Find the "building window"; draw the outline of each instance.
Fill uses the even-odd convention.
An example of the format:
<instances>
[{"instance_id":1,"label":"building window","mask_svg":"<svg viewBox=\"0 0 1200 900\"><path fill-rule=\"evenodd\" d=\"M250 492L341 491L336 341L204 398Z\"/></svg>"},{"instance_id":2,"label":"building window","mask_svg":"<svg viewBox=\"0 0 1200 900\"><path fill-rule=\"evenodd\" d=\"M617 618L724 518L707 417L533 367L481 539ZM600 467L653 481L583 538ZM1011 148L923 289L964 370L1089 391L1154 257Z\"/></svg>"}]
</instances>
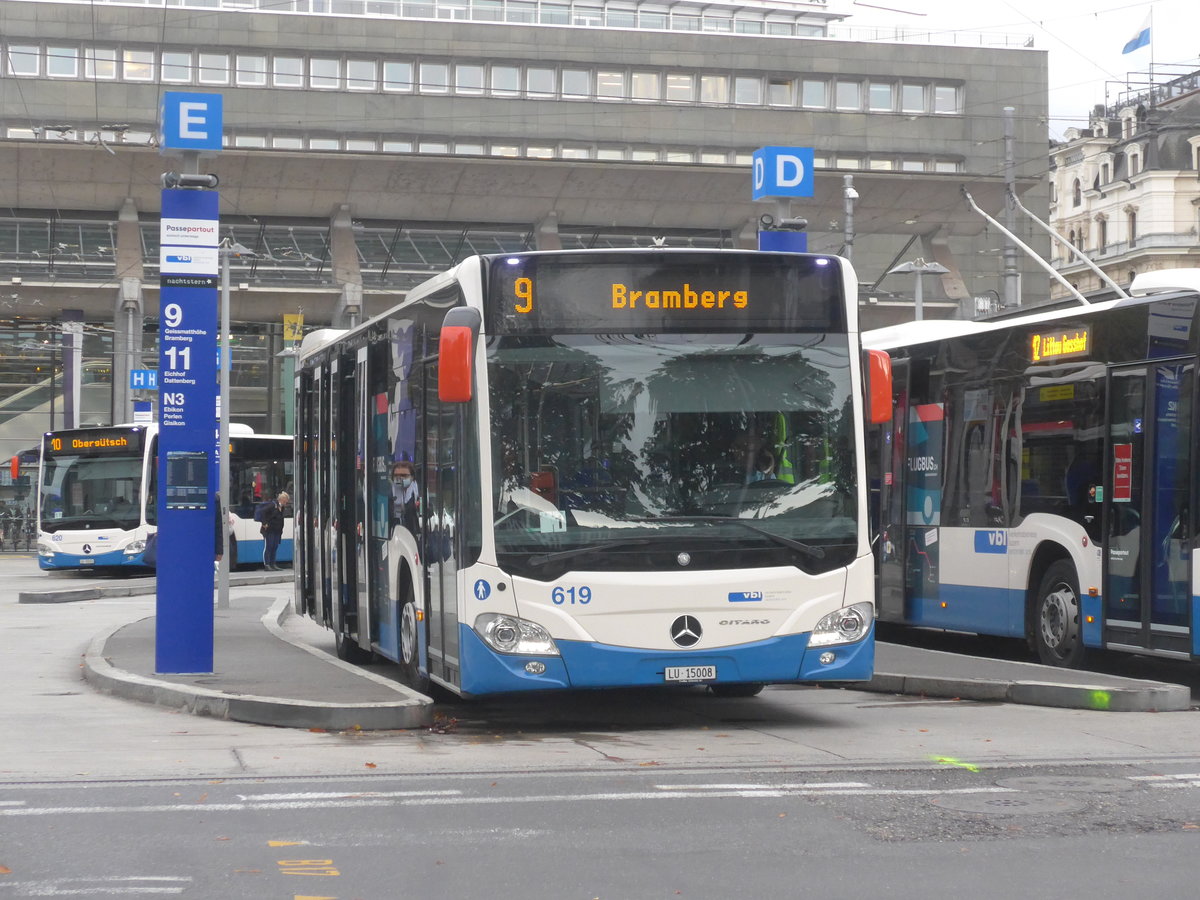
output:
<instances>
[{"instance_id":1,"label":"building window","mask_svg":"<svg viewBox=\"0 0 1200 900\"><path fill-rule=\"evenodd\" d=\"M908 113L922 113L926 112L925 89L923 85L906 83L901 86L901 112Z\"/></svg>"},{"instance_id":2,"label":"building window","mask_svg":"<svg viewBox=\"0 0 1200 900\"><path fill-rule=\"evenodd\" d=\"M1100 219L1097 224L1098 226L1098 251L1105 252L1108 240L1107 231L1107 219Z\"/></svg>"},{"instance_id":3,"label":"building window","mask_svg":"<svg viewBox=\"0 0 1200 900\"><path fill-rule=\"evenodd\" d=\"M734 82L734 102L739 105L763 105L763 87L761 78L743 77L735 77Z\"/></svg>"},{"instance_id":4,"label":"building window","mask_svg":"<svg viewBox=\"0 0 1200 900\"><path fill-rule=\"evenodd\" d=\"M695 83L692 75L668 74L666 78L666 97L667 101L684 102L695 102Z\"/></svg>"},{"instance_id":5,"label":"building window","mask_svg":"<svg viewBox=\"0 0 1200 900\"><path fill-rule=\"evenodd\" d=\"M828 90L828 82L821 80L804 80L802 84L801 105L806 108L823 109L828 108L829 103Z\"/></svg>"},{"instance_id":6,"label":"building window","mask_svg":"<svg viewBox=\"0 0 1200 900\"><path fill-rule=\"evenodd\" d=\"M868 89L868 110L879 112L890 112L894 110L894 98L895 92L894 87L891 83L881 82L870 82Z\"/></svg>"},{"instance_id":7,"label":"building window","mask_svg":"<svg viewBox=\"0 0 1200 900\"><path fill-rule=\"evenodd\" d=\"M457 64L455 68L455 92L459 94L474 95L483 93L484 85L484 69L482 65Z\"/></svg>"},{"instance_id":8,"label":"building window","mask_svg":"<svg viewBox=\"0 0 1200 900\"><path fill-rule=\"evenodd\" d=\"M413 152L413 145L411 141L382 141L381 148L383 152L394 153L409 153Z\"/></svg>"},{"instance_id":9,"label":"building window","mask_svg":"<svg viewBox=\"0 0 1200 900\"><path fill-rule=\"evenodd\" d=\"M1100 175L1101 184L1105 184L1109 183L1111 179L1110 174L1110 168L1108 163L1105 163L1101 166Z\"/></svg>"},{"instance_id":10,"label":"building window","mask_svg":"<svg viewBox=\"0 0 1200 900\"><path fill-rule=\"evenodd\" d=\"M261 86L266 84L267 61L265 56L239 54L236 59L237 66L235 76L238 85L255 86Z\"/></svg>"},{"instance_id":11,"label":"building window","mask_svg":"<svg viewBox=\"0 0 1200 900\"><path fill-rule=\"evenodd\" d=\"M341 89L341 72L340 60L327 58L312 58L309 64L309 84L312 89Z\"/></svg>"},{"instance_id":12,"label":"building window","mask_svg":"<svg viewBox=\"0 0 1200 900\"><path fill-rule=\"evenodd\" d=\"M346 60L346 84L348 89L352 91L373 91L376 87L376 77L377 69L375 60Z\"/></svg>"},{"instance_id":13,"label":"building window","mask_svg":"<svg viewBox=\"0 0 1200 900\"><path fill-rule=\"evenodd\" d=\"M597 160L616 161L622 161L626 158L624 148L598 148L596 154Z\"/></svg>"},{"instance_id":14,"label":"building window","mask_svg":"<svg viewBox=\"0 0 1200 900\"><path fill-rule=\"evenodd\" d=\"M77 48L51 46L46 49L46 73L49 77L74 78L78 77L78 60L79 52Z\"/></svg>"},{"instance_id":15,"label":"building window","mask_svg":"<svg viewBox=\"0 0 1200 900\"><path fill-rule=\"evenodd\" d=\"M250 135L239 135L234 138L233 146L239 148L265 148L267 145L266 138L262 136Z\"/></svg>"},{"instance_id":16,"label":"building window","mask_svg":"<svg viewBox=\"0 0 1200 900\"><path fill-rule=\"evenodd\" d=\"M418 153L445 155L449 153L449 143L441 141L418 141Z\"/></svg>"},{"instance_id":17,"label":"building window","mask_svg":"<svg viewBox=\"0 0 1200 900\"><path fill-rule=\"evenodd\" d=\"M875 171L890 171L896 168L894 160L890 159L871 158L869 162L869 169Z\"/></svg>"},{"instance_id":18,"label":"building window","mask_svg":"<svg viewBox=\"0 0 1200 900\"><path fill-rule=\"evenodd\" d=\"M701 102L708 103L726 104L729 100L729 81L727 76L721 75L700 75L700 94Z\"/></svg>"},{"instance_id":19,"label":"building window","mask_svg":"<svg viewBox=\"0 0 1200 900\"><path fill-rule=\"evenodd\" d=\"M1141 169L1140 156L1135 153L1130 153L1128 157L1129 173L1131 177L1140 173Z\"/></svg>"},{"instance_id":20,"label":"building window","mask_svg":"<svg viewBox=\"0 0 1200 900\"><path fill-rule=\"evenodd\" d=\"M723 165L728 164L728 152L702 151L699 160L702 164L711 165Z\"/></svg>"},{"instance_id":21,"label":"building window","mask_svg":"<svg viewBox=\"0 0 1200 900\"><path fill-rule=\"evenodd\" d=\"M493 144L490 151L492 156L507 157L515 157L519 156L519 147L514 145L502 144Z\"/></svg>"},{"instance_id":22,"label":"building window","mask_svg":"<svg viewBox=\"0 0 1200 900\"><path fill-rule=\"evenodd\" d=\"M410 92L413 87L413 64L409 62L391 61L384 61L383 66L383 90L388 91Z\"/></svg>"},{"instance_id":23,"label":"building window","mask_svg":"<svg viewBox=\"0 0 1200 900\"><path fill-rule=\"evenodd\" d=\"M454 146L454 153L457 155L462 155L481 156L485 155L485 149L483 144L479 143L472 143L456 142Z\"/></svg>"},{"instance_id":24,"label":"building window","mask_svg":"<svg viewBox=\"0 0 1200 900\"><path fill-rule=\"evenodd\" d=\"M659 154L657 150L635 149L631 151L629 158L631 161L640 162L657 162L659 158Z\"/></svg>"},{"instance_id":25,"label":"building window","mask_svg":"<svg viewBox=\"0 0 1200 900\"><path fill-rule=\"evenodd\" d=\"M520 75L519 70L516 66L502 65L492 65L490 72L490 89L493 96L517 96L520 88Z\"/></svg>"},{"instance_id":26,"label":"building window","mask_svg":"<svg viewBox=\"0 0 1200 900\"><path fill-rule=\"evenodd\" d=\"M772 79L768 81L767 101L770 106L781 107L793 107L795 102L794 89L794 82L790 80Z\"/></svg>"},{"instance_id":27,"label":"building window","mask_svg":"<svg viewBox=\"0 0 1200 900\"><path fill-rule=\"evenodd\" d=\"M613 99L623 99L625 95L625 80L623 72L613 71L597 71L596 94L598 98Z\"/></svg>"},{"instance_id":28,"label":"building window","mask_svg":"<svg viewBox=\"0 0 1200 900\"><path fill-rule=\"evenodd\" d=\"M286 150L303 150L303 139L296 137L273 137L271 141L272 148Z\"/></svg>"},{"instance_id":29,"label":"building window","mask_svg":"<svg viewBox=\"0 0 1200 900\"><path fill-rule=\"evenodd\" d=\"M935 85L933 90L934 112L940 114L956 114L960 112L959 91L954 85Z\"/></svg>"},{"instance_id":30,"label":"building window","mask_svg":"<svg viewBox=\"0 0 1200 900\"><path fill-rule=\"evenodd\" d=\"M901 171L908 172L924 172L926 168L925 161L923 160L918 160L909 159L901 161Z\"/></svg>"},{"instance_id":31,"label":"building window","mask_svg":"<svg viewBox=\"0 0 1200 900\"><path fill-rule=\"evenodd\" d=\"M631 96L633 100L648 101L654 101L660 99L661 93L660 85L661 81L659 73L653 72L632 72L631 77Z\"/></svg>"},{"instance_id":32,"label":"building window","mask_svg":"<svg viewBox=\"0 0 1200 900\"><path fill-rule=\"evenodd\" d=\"M934 171L940 173L955 173L959 172L961 168L961 164L957 161L939 160L934 160Z\"/></svg>"},{"instance_id":33,"label":"building window","mask_svg":"<svg viewBox=\"0 0 1200 900\"><path fill-rule=\"evenodd\" d=\"M229 55L222 53L210 53L200 52L198 56L198 81L202 84L224 85L229 83Z\"/></svg>"},{"instance_id":34,"label":"building window","mask_svg":"<svg viewBox=\"0 0 1200 900\"><path fill-rule=\"evenodd\" d=\"M126 50L123 53L123 79L129 81L154 81L154 51Z\"/></svg>"},{"instance_id":35,"label":"building window","mask_svg":"<svg viewBox=\"0 0 1200 900\"><path fill-rule=\"evenodd\" d=\"M526 95L532 97L553 97L555 91L556 73L554 69L538 67L528 67L526 71Z\"/></svg>"},{"instance_id":36,"label":"building window","mask_svg":"<svg viewBox=\"0 0 1200 900\"><path fill-rule=\"evenodd\" d=\"M273 60L272 80L275 87L303 87L304 61L302 57L276 56Z\"/></svg>"},{"instance_id":37,"label":"building window","mask_svg":"<svg viewBox=\"0 0 1200 900\"><path fill-rule=\"evenodd\" d=\"M1076 207L1080 206L1082 202L1082 189L1080 179L1075 179L1073 183L1072 193L1073 203L1072 205Z\"/></svg>"},{"instance_id":38,"label":"building window","mask_svg":"<svg viewBox=\"0 0 1200 900\"><path fill-rule=\"evenodd\" d=\"M862 106L862 85L858 82L838 80L835 86L835 107L839 110L860 110Z\"/></svg>"},{"instance_id":39,"label":"building window","mask_svg":"<svg viewBox=\"0 0 1200 900\"><path fill-rule=\"evenodd\" d=\"M377 144L375 140L361 139L346 139L345 144L345 150L350 152L373 153L377 150Z\"/></svg>"},{"instance_id":40,"label":"building window","mask_svg":"<svg viewBox=\"0 0 1200 900\"><path fill-rule=\"evenodd\" d=\"M84 67L85 77L89 79L115 79L117 75L116 53L114 49L92 47L85 52Z\"/></svg>"},{"instance_id":41,"label":"building window","mask_svg":"<svg viewBox=\"0 0 1200 900\"><path fill-rule=\"evenodd\" d=\"M419 66L419 90L423 93L432 93L441 94L449 92L449 64L437 63L423 63Z\"/></svg>"},{"instance_id":42,"label":"building window","mask_svg":"<svg viewBox=\"0 0 1200 900\"><path fill-rule=\"evenodd\" d=\"M667 163L682 164L690 164L695 162L695 155L694 151L682 149L667 149L664 153L664 158Z\"/></svg>"},{"instance_id":43,"label":"building window","mask_svg":"<svg viewBox=\"0 0 1200 900\"><path fill-rule=\"evenodd\" d=\"M561 74L562 82L562 96L566 98L585 98L590 96L590 88L591 80L589 71L576 69L564 69Z\"/></svg>"},{"instance_id":44,"label":"building window","mask_svg":"<svg viewBox=\"0 0 1200 900\"><path fill-rule=\"evenodd\" d=\"M192 58L190 52L163 51L160 60L162 81L176 83L190 83L192 79Z\"/></svg>"},{"instance_id":45,"label":"building window","mask_svg":"<svg viewBox=\"0 0 1200 900\"><path fill-rule=\"evenodd\" d=\"M1132 248L1136 246L1137 238L1137 214L1135 210L1128 212L1128 223L1129 245Z\"/></svg>"},{"instance_id":46,"label":"building window","mask_svg":"<svg viewBox=\"0 0 1200 900\"><path fill-rule=\"evenodd\" d=\"M850 157L840 156L835 159L835 168L840 169L862 169L862 159L855 157Z\"/></svg>"},{"instance_id":47,"label":"building window","mask_svg":"<svg viewBox=\"0 0 1200 900\"><path fill-rule=\"evenodd\" d=\"M39 47L34 45L14 45L8 47L7 59L8 63L7 70L8 74L16 76L36 76L40 74L41 55Z\"/></svg>"},{"instance_id":48,"label":"building window","mask_svg":"<svg viewBox=\"0 0 1200 900\"><path fill-rule=\"evenodd\" d=\"M340 140L332 138L311 138L309 141L309 149L321 151L336 151L341 149Z\"/></svg>"},{"instance_id":49,"label":"building window","mask_svg":"<svg viewBox=\"0 0 1200 900\"><path fill-rule=\"evenodd\" d=\"M562 146L560 153L561 158L568 159L589 159L591 153L590 148L579 146Z\"/></svg>"}]
</instances>

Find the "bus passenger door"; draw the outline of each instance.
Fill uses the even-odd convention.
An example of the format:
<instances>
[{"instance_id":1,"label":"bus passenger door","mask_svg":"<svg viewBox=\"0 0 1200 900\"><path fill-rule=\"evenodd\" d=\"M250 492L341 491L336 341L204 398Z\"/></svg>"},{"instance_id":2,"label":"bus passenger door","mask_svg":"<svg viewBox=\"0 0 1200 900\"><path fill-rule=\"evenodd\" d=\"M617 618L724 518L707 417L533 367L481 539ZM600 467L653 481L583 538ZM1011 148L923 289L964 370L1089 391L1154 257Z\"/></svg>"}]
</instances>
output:
<instances>
[{"instance_id":1,"label":"bus passenger door","mask_svg":"<svg viewBox=\"0 0 1200 900\"><path fill-rule=\"evenodd\" d=\"M1122 649L1142 649L1183 658L1191 655L1191 556L1192 514L1188 500L1191 488L1191 459L1195 368L1192 362L1173 361L1114 367L1109 370L1109 405L1103 509L1104 521L1104 645Z\"/></svg>"},{"instance_id":2,"label":"bus passenger door","mask_svg":"<svg viewBox=\"0 0 1200 900\"><path fill-rule=\"evenodd\" d=\"M906 425L908 413L908 382L909 364L907 360L893 360L893 420L878 429L879 437L874 466L878 477L878 507L871 519L876 523L876 556L878 568L878 616L887 621L903 621L905 608L905 451Z\"/></svg>"},{"instance_id":3,"label":"bus passenger door","mask_svg":"<svg viewBox=\"0 0 1200 900\"><path fill-rule=\"evenodd\" d=\"M427 579L426 584L429 611L428 628L429 674L451 685L461 684L459 650L459 608L456 543L455 539L457 482L459 471L462 408L460 404L442 403L438 395L438 363L434 361L425 366L423 414L424 454L422 470L422 545Z\"/></svg>"},{"instance_id":4,"label":"bus passenger door","mask_svg":"<svg viewBox=\"0 0 1200 900\"><path fill-rule=\"evenodd\" d=\"M370 601L371 595L367 548L370 537L367 513L368 503L367 493L369 480L368 419L370 409L367 370L368 349L362 346L357 352L355 367L355 401L351 407L354 411L354 451L353 496L349 503L352 513L352 530L348 532L354 544L355 596L360 646L377 641L377 617L371 615Z\"/></svg>"}]
</instances>

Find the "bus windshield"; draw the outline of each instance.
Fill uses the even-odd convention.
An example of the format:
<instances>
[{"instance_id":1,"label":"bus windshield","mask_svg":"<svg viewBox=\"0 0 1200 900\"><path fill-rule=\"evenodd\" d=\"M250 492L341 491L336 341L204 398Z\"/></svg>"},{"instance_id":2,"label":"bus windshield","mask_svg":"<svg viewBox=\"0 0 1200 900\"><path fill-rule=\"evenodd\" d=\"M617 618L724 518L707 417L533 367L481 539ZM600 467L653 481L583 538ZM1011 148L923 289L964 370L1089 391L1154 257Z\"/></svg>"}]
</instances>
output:
<instances>
[{"instance_id":1,"label":"bus windshield","mask_svg":"<svg viewBox=\"0 0 1200 900\"><path fill-rule=\"evenodd\" d=\"M42 466L41 501L41 529L46 532L54 532L64 528L110 528L133 529L141 523L140 498L143 459L140 443L119 451L106 450L101 452L59 453L46 457Z\"/></svg>"},{"instance_id":2,"label":"bus windshield","mask_svg":"<svg viewBox=\"0 0 1200 900\"><path fill-rule=\"evenodd\" d=\"M793 565L812 573L848 564L857 544L855 451L848 340L845 334L573 334L492 338L488 347L492 432L494 534L499 562L510 570L537 578L553 578L573 568L732 568L751 565Z\"/></svg>"}]
</instances>

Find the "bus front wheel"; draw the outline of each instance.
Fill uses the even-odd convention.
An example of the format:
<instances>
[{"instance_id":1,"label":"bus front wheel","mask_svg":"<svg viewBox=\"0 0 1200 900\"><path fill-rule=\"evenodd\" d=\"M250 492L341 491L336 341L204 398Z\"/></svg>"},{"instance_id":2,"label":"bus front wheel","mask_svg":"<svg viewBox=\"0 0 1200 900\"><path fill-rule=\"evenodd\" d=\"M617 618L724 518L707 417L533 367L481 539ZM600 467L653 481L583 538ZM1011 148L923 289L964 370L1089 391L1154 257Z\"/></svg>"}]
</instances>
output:
<instances>
[{"instance_id":1,"label":"bus front wheel","mask_svg":"<svg viewBox=\"0 0 1200 900\"><path fill-rule=\"evenodd\" d=\"M1050 565L1040 581L1033 610L1032 633L1034 646L1042 664L1062 667L1078 667L1082 662L1084 654L1081 625L1081 607L1077 575L1070 561L1060 560Z\"/></svg>"},{"instance_id":2,"label":"bus front wheel","mask_svg":"<svg viewBox=\"0 0 1200 900\"><path fill-rule=\"evenodd\" d=\"M400 634L399 639L401 676L405 684L420 693L429 693L430 685L428 678L420 673L419 664L419 645L420 635L415 604L410 595L404 602L400 617Z\"/></svg>"}]
</instances>

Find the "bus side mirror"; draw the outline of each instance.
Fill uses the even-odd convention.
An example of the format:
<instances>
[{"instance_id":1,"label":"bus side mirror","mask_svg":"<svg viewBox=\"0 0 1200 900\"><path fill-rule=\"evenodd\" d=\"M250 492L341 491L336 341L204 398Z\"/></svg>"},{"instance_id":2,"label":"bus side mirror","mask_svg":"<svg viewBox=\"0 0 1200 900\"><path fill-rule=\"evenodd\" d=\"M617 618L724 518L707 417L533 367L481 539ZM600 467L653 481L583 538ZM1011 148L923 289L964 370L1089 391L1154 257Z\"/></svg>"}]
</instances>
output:
<instances>
[{"instance_id":1,"label":"bus side mirror","mask_svg":"<svg viewBox=\"0 0 1200 900\"><path fill-rule=\"evenodd\" d=\"M866 394L869 424L883 424L891 421L893 414L892 404L893 386L891 358L884 350L867 350L864 354L864 378L866 385Z\"/></svg>"},{"instance_id":2,"label":"bus side mirror","mask_svg":"<svg viewBox=\"0 0 1200 900\"><path fill-rule=\"evenodd\" d=\"M480 331L481 317L477 310L466 307L450 309L445 318L439 336L438 393L440 401L450 403L462 403L470 401L473 395L473 368L475 341Z\"/></svg>"}]
</instances>

